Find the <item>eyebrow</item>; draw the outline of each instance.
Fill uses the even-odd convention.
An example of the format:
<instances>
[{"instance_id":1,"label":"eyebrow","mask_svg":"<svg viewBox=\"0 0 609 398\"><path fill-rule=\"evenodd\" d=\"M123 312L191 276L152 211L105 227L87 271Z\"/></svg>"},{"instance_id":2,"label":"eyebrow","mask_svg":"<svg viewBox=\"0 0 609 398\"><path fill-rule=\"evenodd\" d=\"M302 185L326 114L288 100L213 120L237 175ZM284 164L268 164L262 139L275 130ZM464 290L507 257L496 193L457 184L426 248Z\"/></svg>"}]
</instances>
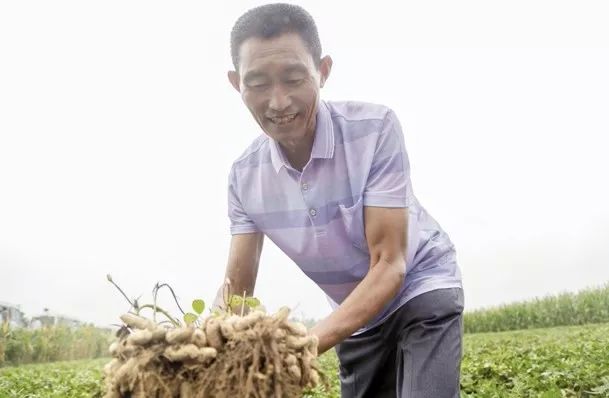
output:
<instances>
[{"instance_id":1,"label":"eyebrow","mask_svg":"<svg viewBox=\"0 0 609 398\"><path fill-rule=\"evenodd\" d=\"M298 64L294 65L291 65L285 68L284 74L288 74L294 72L299 72L306 73L308 72L307 68L302 65Z\"/></svg>"},{"instance_id":2,"label":"eyebrow","mask_svg":"<svg viewBox=\"0 0 609 398\"><path fill-rule=\"evenodd\" d=\"M266 74L262 72L256 71L250 71L252 72L247 72L243 79L244 82L247 83L258 78L261 78L266 77Z\"/></svg>"}]
</instances>

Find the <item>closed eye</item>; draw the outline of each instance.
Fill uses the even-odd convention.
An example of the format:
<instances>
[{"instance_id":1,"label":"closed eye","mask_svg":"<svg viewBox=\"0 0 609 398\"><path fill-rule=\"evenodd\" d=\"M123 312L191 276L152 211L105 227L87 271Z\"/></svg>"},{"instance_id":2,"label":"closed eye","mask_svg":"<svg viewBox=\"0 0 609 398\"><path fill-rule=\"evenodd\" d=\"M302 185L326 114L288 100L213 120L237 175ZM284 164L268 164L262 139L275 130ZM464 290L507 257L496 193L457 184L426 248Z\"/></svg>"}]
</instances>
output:
<instances>
[{"instance_id":1,"label":"closed eye","mask_svg":"<svg viewBox=\"0 0 609 398\"><path fill-rule=\"evenodd\" d=\"M258 83L254 84L248 84L248 87L254 89L263 89L269 86L269 84L265 83Z\"/></svg>"}]
</instances>

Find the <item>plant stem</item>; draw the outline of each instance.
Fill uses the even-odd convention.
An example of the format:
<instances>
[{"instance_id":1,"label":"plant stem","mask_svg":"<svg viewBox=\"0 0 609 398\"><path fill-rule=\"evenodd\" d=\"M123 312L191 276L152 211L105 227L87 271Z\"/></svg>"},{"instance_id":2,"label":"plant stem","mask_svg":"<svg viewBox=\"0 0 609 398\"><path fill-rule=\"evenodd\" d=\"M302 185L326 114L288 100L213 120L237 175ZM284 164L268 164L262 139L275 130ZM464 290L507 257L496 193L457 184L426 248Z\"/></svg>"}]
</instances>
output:
<instances>
[{"instance_id":1,"label":"plant stem","mask_svg":"<svg viewBox=\"0 0 609 398\"><path fill-rule=\"evenodd\" d=\"M158 285L157 291L161 289L159 288L166 287L170 290L170 291L179 309L184 316L185 312L180 305L180 304L176 296L174 291L170 285L166 283L164 283L160 285L156 284Z\"/></svg>"},{"instance_id":2,"label":"plant stem","mask_svg":"<svg viewBox=\"0 0 609 398\"><path fill-rule=\"evenodd\" d=\"M175 320L169 313L160 307L151 305L152 304L144 304L139 307L140 309L149 308L153 310L155 312L159 312L169 319L169 321L175 325L173 326L179 327L180 325L179 321Z\"/></svg>"},{"instance_id":3,"label":"plant stem","mask_svg":"<svg viewBox=\"0 0 609 398\"><path fill-rule=\"evenodd\" d=\"M245 304L246 290L243 291L242 301L241 312L241 313L242 318L244 314Z\"/></svg>"},{"instance_id":4,"label":"plant stem","mask_svg":"<svg viewBox=\"0 0 609 398\"><path fill-rule=\"evenodd\" d=\"M153 309L153 322L157 323L156 322L157 303L157 298L159 286L159 285L158 281L153 289L153 304L154 308Z\"/></svg>"},{"instance_id":5,"label":"plant stem","mask_svg":"<svg viewBox=\"0 0 609 398\"><path fill-rule=\"evenodd\" d=\"M119 291L124 297L132 307L136 307L136 306L127 296L124 292L113 280L109 280Z\"/></svg>"}]
</instances>

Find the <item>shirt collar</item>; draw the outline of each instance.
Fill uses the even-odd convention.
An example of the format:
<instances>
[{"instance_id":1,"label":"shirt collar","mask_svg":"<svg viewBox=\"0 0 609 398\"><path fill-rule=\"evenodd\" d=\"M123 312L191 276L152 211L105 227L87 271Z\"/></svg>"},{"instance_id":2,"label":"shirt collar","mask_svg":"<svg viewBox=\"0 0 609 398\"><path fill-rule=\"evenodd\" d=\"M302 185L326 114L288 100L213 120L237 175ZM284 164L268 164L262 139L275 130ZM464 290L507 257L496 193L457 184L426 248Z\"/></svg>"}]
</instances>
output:
<instances>
[{"instance_id":1,"label":"shirt collar","mask_svg":"<svg viewBox=\"0 0 609 398\"><path fill-rule=\"evenodd\" d=\"M334 135L331 115L326 102L319 100L316 118L316 125L314 141L311 153L311 158L324 158L328 159L333 157L335 144L334 139ZM271 138L270 141L270 154L272 163L275 170L278 173L282 167L288 167L288 161L284 156L278 142Z\"/></svg>"}]
</instances>

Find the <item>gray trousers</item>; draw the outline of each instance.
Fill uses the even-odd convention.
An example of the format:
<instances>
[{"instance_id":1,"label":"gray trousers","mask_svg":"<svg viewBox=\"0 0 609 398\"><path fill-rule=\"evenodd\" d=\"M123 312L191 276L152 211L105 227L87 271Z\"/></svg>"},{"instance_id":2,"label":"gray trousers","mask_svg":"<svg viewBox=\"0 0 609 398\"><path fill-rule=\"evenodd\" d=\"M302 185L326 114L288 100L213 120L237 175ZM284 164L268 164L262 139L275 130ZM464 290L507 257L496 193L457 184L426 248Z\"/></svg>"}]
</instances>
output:
<instances>
[{"instance_id":1,"label":"gray trousers","mask_svg":"<svg viewBox=\"0 0 609 398\"><path fill-rule=\"evenodd\" d=\"M464 305L463 290L458 288L432 290L410 300L394 313L382 324L361 334L347 339L337 346L336 350L340 364L341 398L459 398L463 327L462 316Z\"/></svg>"}]
</instances>

